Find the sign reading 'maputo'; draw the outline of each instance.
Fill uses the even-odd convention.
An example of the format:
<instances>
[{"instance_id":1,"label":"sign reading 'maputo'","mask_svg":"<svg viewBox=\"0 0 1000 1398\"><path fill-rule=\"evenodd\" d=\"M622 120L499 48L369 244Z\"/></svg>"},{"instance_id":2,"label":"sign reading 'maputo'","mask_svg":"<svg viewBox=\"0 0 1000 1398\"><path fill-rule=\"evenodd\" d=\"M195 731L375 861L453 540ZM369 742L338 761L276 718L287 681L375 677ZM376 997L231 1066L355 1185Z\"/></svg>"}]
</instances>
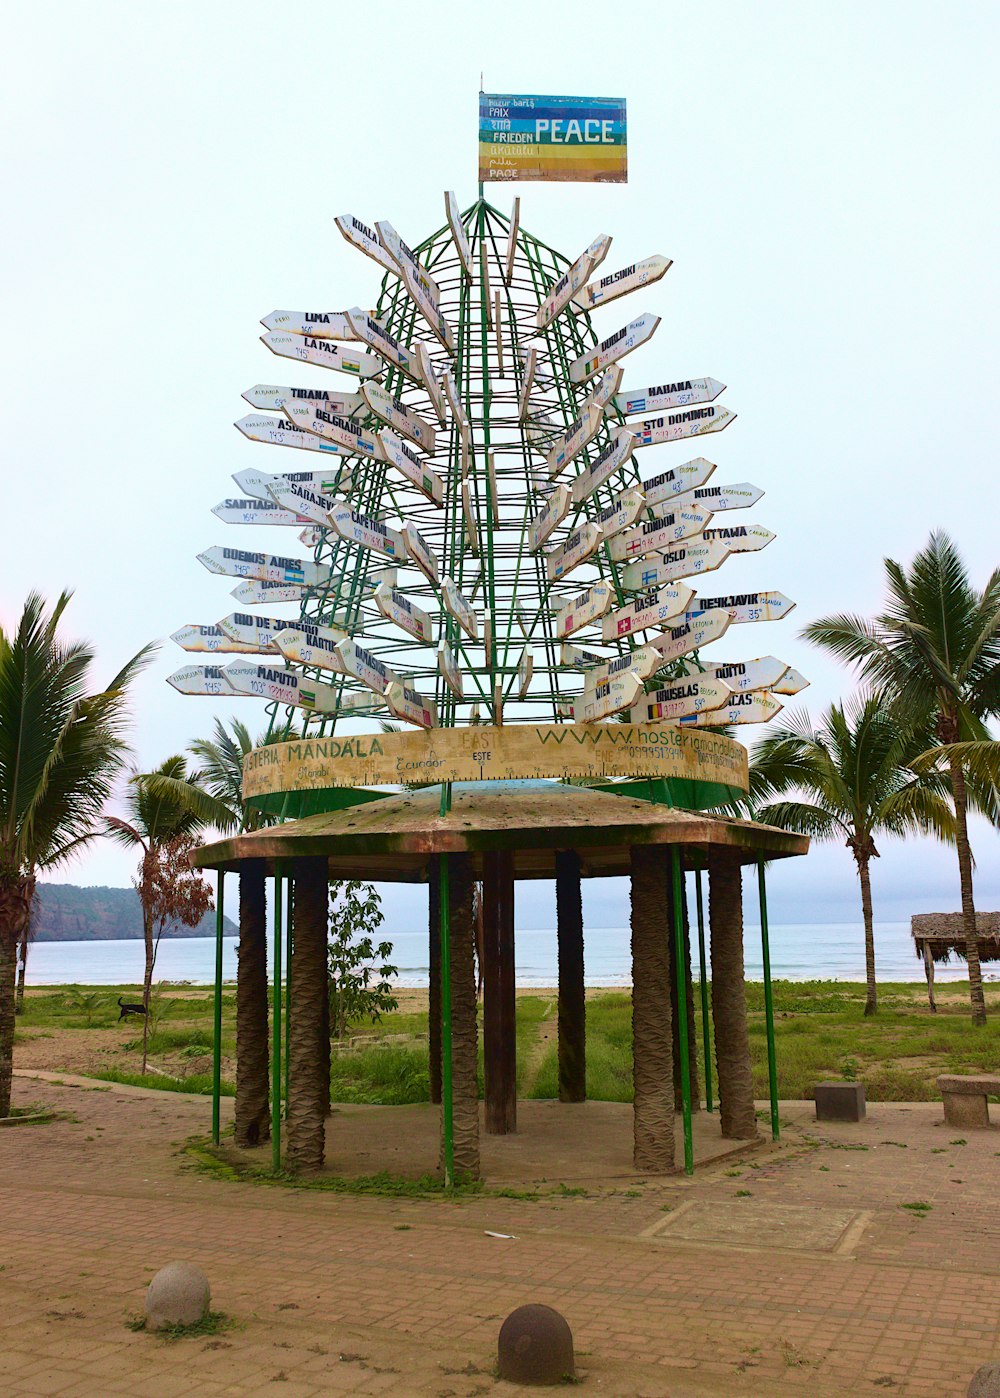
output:
<instances>
[{"instance_id":1,"label":"sign reading 'maputo'","mask_svg":"<svg viewBox=\"0 0 1000 1398\"><path fill-rule=\"evenodd\" d=\"M578 96L480 93L479 126L479 182L512 180L610 182L627 182L627 128L625 99Z\"/></svg>"}]
</instances>

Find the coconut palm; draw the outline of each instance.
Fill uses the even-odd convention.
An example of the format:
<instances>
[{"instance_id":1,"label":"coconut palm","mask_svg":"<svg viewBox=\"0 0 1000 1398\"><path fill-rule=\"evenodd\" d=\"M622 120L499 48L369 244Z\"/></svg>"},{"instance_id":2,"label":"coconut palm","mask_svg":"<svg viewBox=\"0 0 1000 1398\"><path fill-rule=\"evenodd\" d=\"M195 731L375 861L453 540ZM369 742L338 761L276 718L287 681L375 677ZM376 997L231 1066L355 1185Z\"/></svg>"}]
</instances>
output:
<instances>
[{"instance_id":1,"label":"coconut palm","mask_svg":"<svg viewBox=\"0 0 1000 1398\"><path fill-rule=\"evenodd\" d=\"M841 614L816 621L805 629L805 637L858 667L862 678L884 690L901 722L914 729L928 726L932 736L925 760L945 770L952 796L973 1023L986 1023L986 1012L979 959L967 814L970 804L997 819L996 788L970 785L963 744L991 742L988 720L1000 713L1000 570L994 571L981 592L974 587L955 544L946 533L935 532L907 569L891 558L884 560L887 588L886 609L872 620Z\"/></svg>"},{"instance_id":2,"label":"coconut palm","mask_svg":"<svg viewBox=\"0 0 1000 1398\"><path fill-rule=\"evenodd\" d=\"M100 814L128 754L125 733L128 686L152 656L152 646L141 650L104 690L88 691L93 650L86 642L66 643L57 632L72 592L63 592L49 611L39 593L30 593L16 629L8 633L0 627L0 1118L10 1113L16 965L19 942L28 924L37 874L67 860L100 832Z\"/></svg>"},{"instance_id":3,"label":"coconut palm","mask_svg":"<svg viewBox=\"0 0 1000 1398\"><path fill-rule=\"evenodd\" d=\"M752 756L753 790L758 801L757 820L823 840L842 839L853 855L860 882L865 938L867 993L865 1015L876 1013L877 1001L870 864L879 854L875 837L930 832L947 841L954 838L954 824L945 781L936 771L916 775L909 764L926 746L926 732L914 734L901 727L890 711L883 696L876 692L860 695L847 705L833 705L814 728L806 713L792 714L757 745ZM773 797L790 793L800 798L774 801Z\"/></svg>"}]
</instances>

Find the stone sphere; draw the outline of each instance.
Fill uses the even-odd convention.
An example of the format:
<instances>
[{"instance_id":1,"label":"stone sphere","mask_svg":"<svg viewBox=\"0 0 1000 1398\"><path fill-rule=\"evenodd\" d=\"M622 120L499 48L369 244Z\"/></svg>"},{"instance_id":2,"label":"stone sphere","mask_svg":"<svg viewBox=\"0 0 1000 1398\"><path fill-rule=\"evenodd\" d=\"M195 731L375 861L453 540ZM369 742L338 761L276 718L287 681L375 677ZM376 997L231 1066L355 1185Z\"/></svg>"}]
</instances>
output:
<instances>
[{"instance_id":1,"label":"stone sphere","mask_svg":"<svg viewBox=\"0 0 1000 1398\"><path fill-rule=\"evenodd\" d=\"M967 1398L1000 1398L1000 1363L994 1362L981 1366L973 1376L967 1391Z\"/></svg>"},{"instance_id":2,"label":"stone sphere","mask_svg":"<svg viewBox=\"0 0 1000 1398\"><path fill-rule=\"evenodd\" d=\"M500 1378L517 1384L543 1386L559 1384L575 1376L573 1340L569 1325L562 1315L548 1305L528 1304L515 1309L506 1319L500 1330L498 1344L498 1366Z\"/></svg>"},{"instance_id":3,"label":"stone sphere","mask_svg":"<svg viewBox=\"0 0 1000 1398\"><path fill-rule=\"evenodd\" d=\"M199 1267L184 1262L172 1262L157 1272L150 1283L146 1294L145 1307L147 1328L157 1330L176 1325L193 1325L202 1320L208 1311L211 1295L208 1279Z\"/></svg>"}]
</instances>

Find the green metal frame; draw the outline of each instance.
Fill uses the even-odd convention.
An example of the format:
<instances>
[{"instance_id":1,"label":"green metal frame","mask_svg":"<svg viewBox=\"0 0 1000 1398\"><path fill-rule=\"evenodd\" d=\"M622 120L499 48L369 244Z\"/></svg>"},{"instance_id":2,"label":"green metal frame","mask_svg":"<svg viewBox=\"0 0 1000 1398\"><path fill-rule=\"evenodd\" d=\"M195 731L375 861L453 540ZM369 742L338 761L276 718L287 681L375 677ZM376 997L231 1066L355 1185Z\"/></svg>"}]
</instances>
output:
<instances>
[{"instance_id":1,"label":"green metal frame","mask_svg":"<svg viewBox=\"0 0 1000 1398\"><path fill-rule=\"evenodd\" d=\"M454 1186L454 1107L452 1065L452 1027L450 959L450 880L449 855L442 855L439 859L440 952L441 996L441 1068L444 1174L446 1187L450 1189Z\"/></svg>"},{"instance_id":2,"label":"green metal frame","mask_svg":"<svg viewBox=\"0 0 1000 1398\"><path fill-rule=\"evenodd\" d=\"M276 864L274 873L273 946L271 1099L271 1146L273 1170L278 1171L281 1165L281 1090L282 1036L282 867L280 861Z\"/></svg>"},{"instance_id":3,"label":"green metal frame","mask_svg":"<svg viewBox=\"0 0 1000 1398\"><path fill-rule=\"evenodd\" d=\"M780 1135L773 1001L771 979L769 937L764 858L759 858L758 863L758 884L760 909L765 1013L767 1048L771 1127L772 1140L779 1141Z\"/></svg>"},{"instance_id":4,"label":"green metal frame","mask_svg":"<svg viewBox=\"0 0 1000 1398\"><path fill-rule=\"evenodd\" d=\"M215 948L213 1060L212 1117L212 1140L217 1146L220 1142L222 1019L223 937L224 920L223 897L225 872L220 869L217 876Z\"/></svg>"},{"instance_id":5,"label":"green metal frame","mask_svg":"<svg viewBox=\"0 0 1000 1398\"><path fill-rule=\"evenodd\" d=\"M700 995L702 1018L702 1030L706 1108L709 1113L713 1113L712 1051L708 987L702 879L702 870L699 866L695 872L695 879L699 956L700 976Z\"/></svg>"}]
</instances>

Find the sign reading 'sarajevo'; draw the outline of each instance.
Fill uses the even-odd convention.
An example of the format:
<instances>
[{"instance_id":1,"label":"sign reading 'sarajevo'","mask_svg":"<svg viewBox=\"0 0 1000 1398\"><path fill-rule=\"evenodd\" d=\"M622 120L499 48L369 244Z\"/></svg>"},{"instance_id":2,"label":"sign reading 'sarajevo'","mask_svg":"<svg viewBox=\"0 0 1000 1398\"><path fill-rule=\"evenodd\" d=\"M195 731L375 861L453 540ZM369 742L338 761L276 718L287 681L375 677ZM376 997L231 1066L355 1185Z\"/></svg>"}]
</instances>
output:
<instances>
[{"instance_id":1,"label":"sign reading 'sarajevo'","mask_svg":"<svg viewBox=\"0 0 1000 1398\"><path fill-rule=\"evenodd\" d=\"M529 180L627 183L627 135L625 99L566 96L509 95L480 93L479 181Z\"/></svg>"},{"instance_id":2,"label":"sign reading 'sarajevo'","mask_svg":"<svg viewBox=\"0 0 1000 1398\"><path fill-rule=\"evenodd\" d=\"M253 750L244 761L243 795L249 802L288 792L397 783L582 777L653 777L722 785L745 793L747 786L747 755L745 747L721 735L689 733L667 724L583 724L476 726L409 732L333 736L271 744Z\"/></svg>"}]
</instances>

